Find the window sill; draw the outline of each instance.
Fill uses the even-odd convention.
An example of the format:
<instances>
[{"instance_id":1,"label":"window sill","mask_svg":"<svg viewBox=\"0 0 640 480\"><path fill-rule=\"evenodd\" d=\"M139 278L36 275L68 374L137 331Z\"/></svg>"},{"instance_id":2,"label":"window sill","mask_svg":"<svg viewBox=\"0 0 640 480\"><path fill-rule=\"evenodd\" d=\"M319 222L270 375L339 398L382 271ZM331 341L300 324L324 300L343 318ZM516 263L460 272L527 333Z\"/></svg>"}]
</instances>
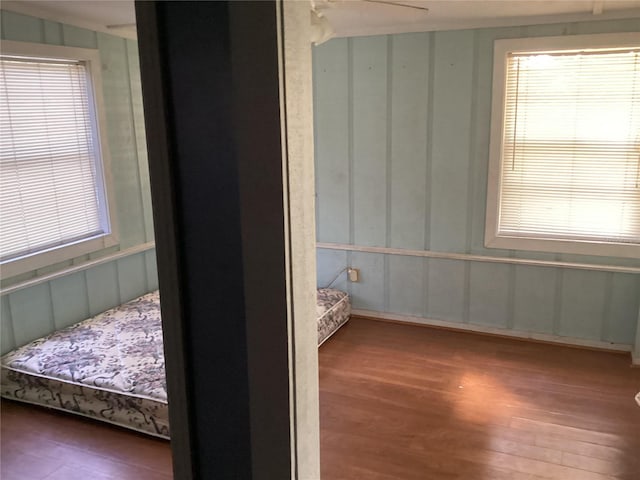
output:
<instances>
[{"instance_id":1,"label":"window sill","mask_svg":"<svg viewBox=\"0 0 640 480\"><path fill-rule=\"evenodd\" d=\"M640 244L617 243L573 240L544 239L524 237L514 237L491 235L486 235L485 240L485 247L515 250L521 250L536 251L554 253L562 253L612 257L633 258L640 258Z\"/></svg>"},{"instance_id":2,"label":"window sill","mask_svg":"<svg viewBox=\"0 0 640 480\"><path fill-rule=\"evenodd\" d=\"M118 238L112 233L86 239L70 244L6 261L0 264L0 268L1 278L6 279L51 265L69 260L84 255L96 252L119 244Z\"/></svg>"}]
</instances>

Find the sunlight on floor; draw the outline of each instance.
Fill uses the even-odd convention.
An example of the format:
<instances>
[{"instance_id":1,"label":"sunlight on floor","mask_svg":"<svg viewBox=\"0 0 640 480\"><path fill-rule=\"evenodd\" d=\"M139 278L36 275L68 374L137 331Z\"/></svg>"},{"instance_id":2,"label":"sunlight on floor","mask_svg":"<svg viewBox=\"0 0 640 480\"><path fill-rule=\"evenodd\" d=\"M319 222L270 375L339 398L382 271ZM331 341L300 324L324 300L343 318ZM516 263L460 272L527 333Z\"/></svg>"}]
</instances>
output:
<instances>
[{"instance_id":1,"label":"sunlight on floor","mask_svg":"<svg viewBox=\"0 0 640 480\"><path fill-rule=\"evenodd\" d=\"M500 422L499 419L505 417L503 408L513 406L526 407L527 403L507 388L500 382L483 372L465 372L460 378L457 386L458 392L454 399L453 406L456 416L465 421L482 424ZM490 402L485 399L501 398L499 409L495 402Z\"/></svg>"}]
</instances>

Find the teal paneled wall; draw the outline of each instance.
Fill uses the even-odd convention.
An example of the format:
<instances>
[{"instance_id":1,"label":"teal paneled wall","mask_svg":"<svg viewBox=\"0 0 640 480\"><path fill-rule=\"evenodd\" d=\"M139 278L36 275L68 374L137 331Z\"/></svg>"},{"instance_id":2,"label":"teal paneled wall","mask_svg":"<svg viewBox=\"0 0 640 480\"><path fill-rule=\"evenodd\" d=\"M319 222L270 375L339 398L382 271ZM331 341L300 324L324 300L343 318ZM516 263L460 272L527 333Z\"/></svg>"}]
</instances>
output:
<instances>
[{"instance_id":1,"label":"teal paneled wall","mask_svg":"<svg viewBox=\"0 0 640 480\"><path fill-rule=\"evenodd\" d=\"M2 353L57 330L78 322L158 288L157 271L155 267L155 249L129 256L33 286L21 289L1 297L1 337Z\"/></svg>"},{"instance_id":2,"label":"teal paneled wall","mask_svg":"<svg viewBox=\"0 0 640 480\"><path fill-rule=\"evenodd\" d=\"M434 32L336 39L314 48L314 101L316 153L317 235L318 242L500 257L630 266L640 266L640 260L484 248L485 205L491 109L493 45L494 39L640 30L639 19L624 20ZM424 317L500 328L627 344L634 344L640 293L640 275L549 267L318 249L318 284L325 285L347 264L361 269L361 283L347 283L343 274L333 285L351 292L354 308Z\"/></svg>"},{"instance_id":3,"label":"teal paneled wall","mask_svg":"<svg viewBox=\"0 0 640 480\"><path fill-rule=\"evenodd\" d=\"M1 11L1 39L98 49L101 57L104 105L111 158L111 173L113 178L120 239L119 246L10 278L2 278L2 286L7 287L94 259L154 240L153 226L138 57L137 43L132 40L6 11ZM154 249L123 258L28 288L22 289L1 297L1 336L2 353L52 331L69 325L149 291L157 288L157 275Z\"/></svg>"}]
</instances>

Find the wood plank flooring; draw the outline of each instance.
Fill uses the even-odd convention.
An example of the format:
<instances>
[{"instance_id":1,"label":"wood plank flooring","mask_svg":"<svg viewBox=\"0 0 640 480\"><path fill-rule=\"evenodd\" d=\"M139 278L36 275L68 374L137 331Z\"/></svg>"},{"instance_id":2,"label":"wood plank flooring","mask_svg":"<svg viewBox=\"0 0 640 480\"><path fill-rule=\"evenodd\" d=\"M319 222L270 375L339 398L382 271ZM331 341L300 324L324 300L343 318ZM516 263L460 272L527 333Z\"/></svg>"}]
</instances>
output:
<instances>
[{"instance_id":1,"label":"wood plank flooring","mask_svg":"<svg viewBox=\"0 0 640 480\"><path fill-rule=\"evenodd\" d=\"M640 369L630 369L628 355L591 351L456 332L354 318L320 349L321 450L323 480L359 478L374 479L548 479L569 480L640 479L640 409L633 399L640 386Z\"/></svg>"},{"instance_id":2,"label":"wood plank flooring","mask_svg":"<svg viewBox=\"0 0 640 480\"><path fill-rule=\"evenodd\" d=\"M640 409L632 398L640 388L640 369L630 369L628 356L590 351L354 318L320 348L320 395L322 480L378 479L561 480L640 480ZM3 400L1 411L0 458L2 466L0 476L4 480L73 479L163 480L171 478L170 446L167 442L89 420Z\"/></svg>"},{"instance_id":3,"label":"wood plank flooring","mask_svg":"<svg viewBox=\"0 0 640 480\"><path fill-rule=\"evenodd\" d=\"M5 480L167 480L173 479L170 445L168 441L137 433L132 431L76 416L3 399L0 411L0 479Z\"/></svg>"}]
</instances>

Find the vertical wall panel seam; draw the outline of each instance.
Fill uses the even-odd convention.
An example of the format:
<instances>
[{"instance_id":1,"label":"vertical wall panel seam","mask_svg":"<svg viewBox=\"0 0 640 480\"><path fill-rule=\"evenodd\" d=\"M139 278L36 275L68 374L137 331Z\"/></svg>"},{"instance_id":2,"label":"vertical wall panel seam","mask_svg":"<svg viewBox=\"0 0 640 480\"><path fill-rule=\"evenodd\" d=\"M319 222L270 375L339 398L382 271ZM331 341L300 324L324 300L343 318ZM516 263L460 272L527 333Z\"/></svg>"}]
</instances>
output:
<instances>
[{"instance_id":1,"label":"vertical wall panel seam","mask_svg":"<svg viewBox=\"0 0 640 480\"><path fill-rule=\"evenodd\" d=\"M479 51L478 30L473 30L473 55L472 64L471 89L470 122L470 126L468 150L467 193L467 203L465 233L465 252L470 253L472 244L471 239L472 225L474 210L474 197L475 163L475 145L477 134L477 120L478 80L478 73L479 67L478 63Z\"/></svg>"},{"instance_id":2,"label":"vertical wall panel seam","mask_svg":"<svg viewBox=\"0 0 640 480\"><path fill-rule=\"evenodd\" d=\"M50 43L52 45L64 45L64 43L62 41L62 24L61 24L57 22L51 22L51 24L56 26L57 30L60 35L60 43L47 42ZM46 21L45 23L45 30L46 28ZM45 38L45 43L47 40L45 36Z\"/></svg>"},{"instance_id":3,"label":"vertical wall panel seam","mask_svg":"<svg viewBox=\"0 0 640 480\"><path fill-rule=\"evenodd\" d=\"M11 341L11 349L15 349L17 347L16 343L15 332L15 326L13 322L13 314L11 308L10 295L6 295L7 312L9 319L5 323L9 328L10 332L9 333L9 337Z\"/></svg>"},{"instance_id":4,"label":"vertical wall panel seam","mask_svg":"<svg viewBox=\"0 0 640 480\"><path fill-rule=\"evenodd\" d=\"M469 323L470 317L470 293L471 287L470 274L471 262L465 260L464 265L464 275L463 298L463 323Z\"/></svg>"},{"instance_id":5,"label":"vertical wall panel seam","mask_svg":"<svg viewBox=\"0 0 640 480\"><path fill-rule=\"evenodd\" d=\"M85 270L81 272L81 277L85 287L85 294L87 309L87 317L91 317L91 307L89 295L89 287L86 273L88 272Z\"/></svg>"},{"instance_id":6,"label":"vertical wall panel seam","mask_svg":"<svg viewBox=\"0 0 640 480\"><path fill-rule=\"evenodd\" d=\"M509 282L508 286L507 307L507 323L506 327L509 329L514 329L515 301L515 295L517 278L516 269L516 265L508 265L509 270L508 274Z\"/></svg>"},{"instance_id":7,"label":"vertical wall panel seam","mask_svg":"<svg viewBox=\"0 0 640 480\"><path fill-rule=\"evenodd\" d=\"M89 317L95 316L94 315L98 312L94 312L94 306L92 300L92 294L90 290L90 285L88 273L92 271L94 269L90 269L82 272L84 277L85 285L86 283L87 295L87 303L89 311Z\"/></svg>"},{"instance_id":8,"label":"vertical wall panel seam","mask_svg":"<svg viewBox=\"0 0 640 480\"><path fill-rule=\"evenodd\" d=\"M34 17L31 18L37 18L38 21L40 25L40 38L38 42L35 43L40 43L44 44L45 42L45 20L40 18Z\"/></svg>"},{"instance_id":9,"label":"vertical wall panel seam","mask_svg":"<svg viewBox=\"0 0 640 480\"><path fill-rule=\"evenodd\" d=\"M148 266L147 257L148 252L143 252L142 257L143 265L146 290L148 292L152 291L150 279ZM316 249L316 253L317 255L317 251Z\"/></svg>"},{"instance_id":10,"label":"vertical wall panel seam","mask_svg":"<svg viewBox=\"0 0 640 480\"><path fill-rule=\"evenodd\" d=\"M383 310L388 313L390 310L390 255L385 254L383 257Z\"/></svg>"},{"instance_id":11,"label":"vertical wall panel seam","mask_svg":"<svg viewBox=\"0 0 640 480\"><path fill-rule=\"evenodd\" d=\"M120 280L120 270L119 266L122 259L118 259L114 262L115 273L116 279L117 295L119 303L122 303L121 299L125 296L122 293L122 286Z\"/></svg>"},{"instance_id":12,"label":"vertical wall panel seam","mask_svg":"<svg viewBox=\"0 0 640 480\"><path fill-rule=\"evenodd\" d=\"M473 154L473 149L476 132L475 112L477 111L477 97L475 94L475 85L477 84L478 70L478 61L477 63L478 52L477 31L473 30L473 36L472 69L471 90L470 94L471 98L471 103L469 113L470 122L469 126L467 180L467 188L465 228L465 252L469 253L470 247L471 223L473 207L473 173L474 169ZM464 263L464 281L463 304L463 323L470 323L471 282L471 262L468 261Z\"/></svg>"},{"instance_id":13,"label":"vertical wall panel seam","mask_svg":"<svg viewBox=\"0 0 640 480\"><path fill-rule=\"evenodd\" d=\"M111 262L114 264L116 281L118 304L122 304L122 297L120 277L119 270L119 262L117 259L115 262Z\"/></svg>"},{"instance_id":14,"label":"vertical wall panel seam","mask_svg":"<svg viewBox=\"0 0 640 480\"><path fill-rule=\"evenodd\" d=\"M423 260L423 316L428 318L429 314L429 305L428 294L430 285L429 278L429 259L425 257Z\"/></svg>"},{"instance_id":15,"label":"vertical wall panel seam","mask_svg":"<svg viewBox=\"0 0 640 480\"><path fill-rule=\"evenodd\" d=\"M148 274L146 266L146 252L142 252L138 254L142 271L142 277L144 280L145 289L144 292L147 293L151 291L150 286L149 288Z\"/></svg>"},{"instance_id":16,"label":"vertical wall panel seam","mask_svg":"<svg viewBox=\"0 0 640 480\"><path fill-rule=\"evenodd\" d=\"M613 280L614 276L613 272L606 272L605 285L604 298L601 319L601 323L600 340L607 341L610 335L610 320L612 303L611 305L613 290Z\"/></svg>"},{"instance_id":17,"label":"vertical wall panel seam","mask_svg":"<svg viewBox=\"0 0 640 480\"><path fill-rule=\"evenodd\" d=\"M385 170L386 196L385 201L386 205L385 214L385 246L391 247L391 216L392 214L391 195L393 188L393 173L391 167L391 163L393 116L393 35L387 35L387 56L386 61L387 65L386 106L387 111L386 120ZM384 311L388 312L390 308L391 286L390 259L388 254L383 257L383 281Z\"/></svg>"},{"instance_id":18,"label":"vertical wall panel seam","mask_svg":"<svg viewBox=\"0 0 640 480\"><path fill-rule=\"evenodd\" d=\"M431 223L431 211L432 189L431 181L432 171L433 130L434 83L435 73L435 36L434 32L429 32L428 39L428 63L427 76L428 80L427 97L426 142L426 180L425 184L426 192L425 199L424 250L430 250Z\"/></svg>"},{"instance_id":19,"label":"vertical wall panel seam","mask_svg":"<svg viewBox=\"0 0 640 480\"><path fill-rule=\"evenodd\" d=\"M7 294L7 309L8 309L11 321L11 327L13 335L13 344L15 348L17 342L17 340L16 342L15 331L14 314L11 300L13 295L9 294L8 296Z\"/></svg>"},{"instance_id":20,"label":"vertical wall panel seam","mask_svg":"<svg viewBox=\"0 0 640 480\"><path fill-rule=\"evenodd\" d=\"M354 213L355 209L354 188L354 120L353 71L353 39L347 38L347 83L348 81L347 97L348 109L347 107L348 119L348 156L349 212L349 243L353 245L355 237L355 230Z\"/></svg>"},{"instance_id":21,"label":"vertical wall panel seam","mask_svg":"<svg viewBox=\"0 0 640 480\"><path fill-rule=\"evenodd\" d=\"M48 294L49 294L49 306L51 313L52 332L57 330L58 328L56 322L56 314L54 306L53 299L52 282L50 281L46 282Z\"/></svg>"},{"instance_id":22,"label":"vertical wall panel seam","mask_svg":"<svg viewBox=\"0 0 640 480\"><path fill-rule=\"evenodd\" d=\"M41 35L41 39L43 44L47 44L46 31L46 23L44 19L41 19L40 24Z\"/></svg>"},{"instance_id":23,"label":"vertical wall panel seam","mask_svg":"<svg viewBox=\"0 0 640 480\"><path fill-rule=\"evenodd\" d=\"M133 101L133 90L130 65L130 59L128 43L126 39L123 39L124 45L125 66L127 78L127 82L129 93L129 112L131 120L132 133L133 155L135 157L137 166L137 182L141 209L143 216L143 220L142 224L145 241L148 241L152 232L147 232L146 218L153 213L145 211L145 206L142 181L142 174L138 146L137 131Z\"/></svg>"},{"instance_id":24,"label":"vertical wall panel seam","mask_svg":"<svg viewBox=\"0 0 640 480\"><path fill-rule=\"evenodd\" d=\"M68 46L67 43L65 36L65 31L63 23L55 22L59 24L60 35L61 41L61 45L66 46ZM96 38L96 42L97 44L97 40Z\"/></svg>"},{"instance_id":25,"label":"vertical wall panel seam","mask_svg":"<svg viewBox=\"0 0 640 480\"><path fill-rule=\"evenodd\" d=\"M152 291L150 284L148 272L147 267L146 252L142 252L140 255L141 257L143 274L145 285L145 292L149 292Z\"/></svg>"},{"instance_id":26,"label":"vertical wall panel seam","mask_svg":"<svg viewBox=\"0 0 640 480\"><path fill-rule=\"evenodd\" d=\"M393 35L387 35L387 47L386 66L387 68L386 77L386 156L385 161L386 199L385 225L386 229L385 236L385 247L391 247L391 231L392 223L391 219L392 211L392 190L393 185L392 162L392 147L393 85L393 51Z\"/></svg>"},{"instance_id":27,"label":"vertical wall panel seam","mask_svg":"<svg viewBox=\"0 0 640 480\"><path fill-rule=\"evenodd\" d=\"M64 45L63 32L62 24L58 22L53 22L56 26L57 24L57 29L60 34L60 45Z\"/></svg>"},{"instance_id":28,"label":"vertical wall panel seam","mask_svg":"<svg viewBox=\"0 0 640 480\"><path fill-rule=\"evenodd\" d=\"M347 279L345 283L347 292L352 299L352 303L353 303L352 292L352 284L349 280L347 275ZM346 255L346 264L348 267L352 265L352 252L347 250Z\"/></svg>"},{"instance_id":29,"label":"vertical wall panel seam","mask_svg":"<svg viewBox=\"0 0 640 480\"><path fill-rule=\"evenodd\" d=\"M426 61L427 73L427 78L426 124L426 130L425 134L426 138L425 177L425 203L424 236L423 243L425 251L430 249L431 193L432 159L433 114L434 92L435 62L435 36L434 32L429 32L426 36L427 43L426 47L427 55ZM424 316L428 318L429 312L429 291L430 285L429 278L430 260L425 258L423 264L423 276L424 280L423 289L423 299Z\"/></svg>"},{"instance_id":30,"label":"vertical wall panel seam","mask_svg":"<svg viewBox=\"0 0 640 480\"><path fill-rule=\"evenodd\" d=\"M393 88L393 35L387 35L386 68L386 146L385 170L386 192L385 227L385 246L390 247L392 234L392 189L393 185L392 162L392 144ZM390 260L389 255L385 255L383 259L383 283L384 311L390 311Z\"/></svg>"},{"instance_id":31,"label":"vertical wall panel seam","mask_svg":"<svg viewBox=\"0 0 640 480\"><path fill-rule=\"evenodd\" d=\"M561 315L563 298L563 276L564 270L561 268L557 268L556 273L554 295L553 332L553 334L558 335L560 330L561 322Z\"/></svg>"}]
</instances>

